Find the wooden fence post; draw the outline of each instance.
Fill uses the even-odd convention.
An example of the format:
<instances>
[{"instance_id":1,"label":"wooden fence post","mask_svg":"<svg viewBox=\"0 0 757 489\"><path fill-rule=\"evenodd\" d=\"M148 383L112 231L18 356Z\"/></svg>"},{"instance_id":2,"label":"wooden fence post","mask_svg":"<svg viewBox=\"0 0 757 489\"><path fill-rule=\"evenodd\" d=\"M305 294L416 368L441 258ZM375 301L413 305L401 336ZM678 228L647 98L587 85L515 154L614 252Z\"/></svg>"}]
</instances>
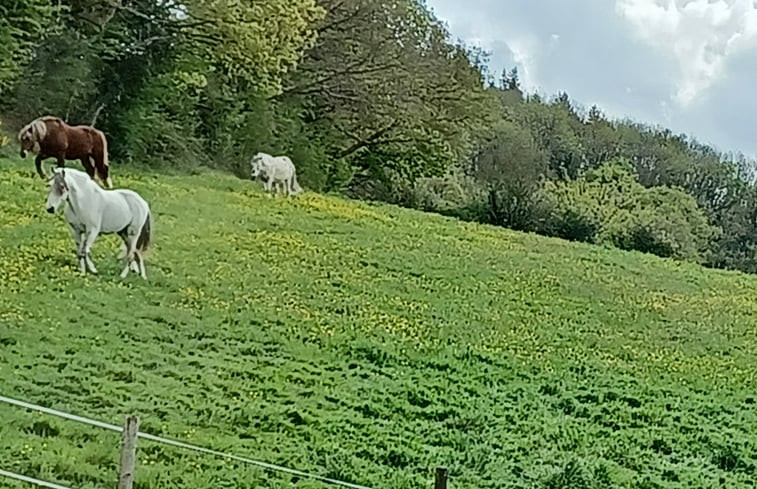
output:
<instances>
[{"instance_id":1,"label":"wooden fence post","mask_svg":"<svg viewBox=\"0 0 757 489\"><path fill-rule=\"evenodd\" d=\"M126 417L122 434L119 478L118 489L133 489L136 463L136 455L137 437L139 426L139 417L131 415Z\"/></svg>"},{"instance_id":2,"label":"wooden fence post","mask_svg":"<svg viewBox=\"0 0 757 489\"><path fill-rule=\"evenodd\" d=\"M435 489L447 489L447 469L439 466L436 470L436 474Z\"/></svg>"}]
</instances>

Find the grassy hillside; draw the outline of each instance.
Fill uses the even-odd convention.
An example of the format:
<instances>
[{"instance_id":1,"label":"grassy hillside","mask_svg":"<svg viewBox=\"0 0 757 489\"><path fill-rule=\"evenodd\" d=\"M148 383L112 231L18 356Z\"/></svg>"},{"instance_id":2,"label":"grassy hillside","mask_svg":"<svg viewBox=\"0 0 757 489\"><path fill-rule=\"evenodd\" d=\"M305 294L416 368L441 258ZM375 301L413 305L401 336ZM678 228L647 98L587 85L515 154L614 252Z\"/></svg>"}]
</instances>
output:
<instances>
[{"instance_id":1,"label":"grassy hillside","mask_svg":"<svg viewBox=\"0 0 757 489\"><path fill-rule=\"evenodd\" d=\"M147 259L148 283L134 275L120 282L117 237L99 237L93 252L100 276L79 276L64 218L44 213L45 186L33 173L32 161L0 160L0 393L117 424L132 410L140 413L144 431L366 485L396 489L429 487L435 465L449 465L453 489L517 487L752 487L757 456L757 414L755 410L757 278L710 271L692 265L457 222L437 216L306 193L290 201L266 198L254 183L215 173L166 177L113 166L114 183L140 191L154 207L157 244ZM118 435L0 404L0 467L79 488L112 487L116 477ZM137 479L139 489L324 487L256 469L142 441ZM18 487L0 479L1 487Z\"/></svg>"}]
</instances>

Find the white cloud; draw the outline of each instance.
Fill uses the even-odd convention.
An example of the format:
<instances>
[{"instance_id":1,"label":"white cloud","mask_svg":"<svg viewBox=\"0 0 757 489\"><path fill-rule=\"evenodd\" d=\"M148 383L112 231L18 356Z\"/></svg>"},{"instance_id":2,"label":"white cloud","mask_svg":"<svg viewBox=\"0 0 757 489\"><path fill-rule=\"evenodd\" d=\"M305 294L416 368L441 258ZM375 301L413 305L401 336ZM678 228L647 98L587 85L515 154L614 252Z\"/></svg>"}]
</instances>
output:
<instances>
[{"instance_id":1,"label":"white cloud","mask_svg":"<svg viewBox=\"0 0 757 489\"><path fill-rule=\"evenodd\" d=\"M536 90L538 81L536 56L538 52L538 43L534 40L520 38L516 39L508 40L507 43L513 55L513 59L518 67L521 86L530 91Z\"/></svg>"},{"instance_id":2,"label":"white cloud","mask_svg":"<svg viewBox=\"0 0 757 489\"><path fill-rule=\"evenodd\" d=\"M616 0L616 11L631 24L638 38L671 58L677 64L678 72L673 101L683 108L690 104L726 75L728 58L742 50L757 46L757 12L753 0Z\"/></svg>"}]
</instances>

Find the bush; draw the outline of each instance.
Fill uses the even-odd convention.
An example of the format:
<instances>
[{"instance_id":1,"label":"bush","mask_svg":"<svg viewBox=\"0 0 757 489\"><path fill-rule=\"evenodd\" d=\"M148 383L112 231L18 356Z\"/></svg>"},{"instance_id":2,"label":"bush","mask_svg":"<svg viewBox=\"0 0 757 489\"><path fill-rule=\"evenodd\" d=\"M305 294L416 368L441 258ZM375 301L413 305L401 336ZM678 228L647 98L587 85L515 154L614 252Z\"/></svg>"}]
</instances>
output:
<instances>
[{"instance_id":1,"label":"bush","mask_svg":"<svg viewBox=\"0 0 757 489\"><path fill-rule=\"evenodd\" d=\"M197 113L199 93L206 81L201 75L186 74L179 72L172 72L155 77L141 90L131 104L125 104L127 108L118 120L117 137L111 138L119 142L115 147L117 154L131 161L148 164L186 167L196 165L202 158L204 141L198 136L199 120Z\"/></svg>"},{"instance_id":2,"label":"bush","mask_svg":"<svg viewBox=\"0 0 757 489\"><path fill-rule=\"evenodd\" d=\"M542 211L544 217L540 221L538 231L543 234L570 240L593 243L597 242L607 219L603 210L601 200L597 198L596 189L589 187L585 181L579 180L570 182L547 182L541 190L539 200Z\"/></svg>"},{"instance_id":3,"label":"bush","mask_svg":"<svg viewBox=\"0 0 757 489\"><path fill-rule=\"evenodd\" d=\"M706 260L713 242L719 236L719 229L710 225L703 210L699 208L694 198L681 190L664 187L645 188L638 182L630 165L623 161L615 161L588 173L584 177L570 181L548 182L542 187L541 198L544 215L539 231L544 234L579 241L610 244L622 249L639 251L666 257L702 262Z\"/></svg>"},{"instance_id":4,"label":"bush","mask_svg":"<svg viewBox=\"0 0 757 489\"><path fill-rule=\"evenodd\" d=\"M706 261L714 243L720 235L720 229L710 225L703 211L698 207L695 198L681 190L664 187L652 187L641 192L632 213L627 213L625 221L616 223L610 237L614 245L623 249L631 249L654 254L660 256L694 261L701 263Z\"/></svg>"},{"instance_id":5,"label":"bush","mask_svg":"<svg viewBox=\"0 0 757 489\"><path fill-rule=\"evenodd\" d=\"M2 125L2 119L0 119L0 148L2 148L9 144L9 139L5 134L5 132Z\"/></svg>"},{"instance_id":6,"label":"bush","mask_svg":"<svg viewBox=\"0 0 757 489\"><path fill-rule=\"evenodd\" d=\"M430 212L435 212L469 221L484 222L488 221L486 193L473 179L464 175L458 171L453 171L442 177L434 177L419 179L412 190L413 207Z\"/></svg>"},{"instance_id":7,"label":"bush","mask_svg":"<svg viewBox=\"0 0 757 489\"><path fill-rule=\"evenodd\" d=\"M568 206L564 208L556 210L549 218L546 225L545 234L556 237L572 241L578 241L592 243L596 242L601 229L601 223L597 216L586 208Z\"/></svg>"}]
</instances>

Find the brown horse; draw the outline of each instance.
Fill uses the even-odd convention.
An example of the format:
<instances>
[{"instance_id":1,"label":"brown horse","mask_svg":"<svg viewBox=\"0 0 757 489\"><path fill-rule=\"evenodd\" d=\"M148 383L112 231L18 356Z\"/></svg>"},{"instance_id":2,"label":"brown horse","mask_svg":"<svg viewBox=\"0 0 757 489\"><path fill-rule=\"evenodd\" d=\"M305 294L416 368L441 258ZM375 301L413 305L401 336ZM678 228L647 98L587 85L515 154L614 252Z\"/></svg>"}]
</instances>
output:
<instances>
[{"instance_id":1,"label":"brown horse","mask_svg":"<svg viewBox=\"0 0 757 489\"><path fill-rule=\"evenodd\" d=\"M45 116L34 120L21 129L18 135L21 147L20 156L25 157L28 151L37 155L35 161L37 171L41 178L46 178L41 165L43 160L52 157L57 158L57 167L63 167L66 160L79 159L90 177L94 180L96 172L103 183L112 189L112 183L109 172L107 140L102 132L90 126L70 126L61 119L53 116Z\"/></svg>"}]
</instances>

